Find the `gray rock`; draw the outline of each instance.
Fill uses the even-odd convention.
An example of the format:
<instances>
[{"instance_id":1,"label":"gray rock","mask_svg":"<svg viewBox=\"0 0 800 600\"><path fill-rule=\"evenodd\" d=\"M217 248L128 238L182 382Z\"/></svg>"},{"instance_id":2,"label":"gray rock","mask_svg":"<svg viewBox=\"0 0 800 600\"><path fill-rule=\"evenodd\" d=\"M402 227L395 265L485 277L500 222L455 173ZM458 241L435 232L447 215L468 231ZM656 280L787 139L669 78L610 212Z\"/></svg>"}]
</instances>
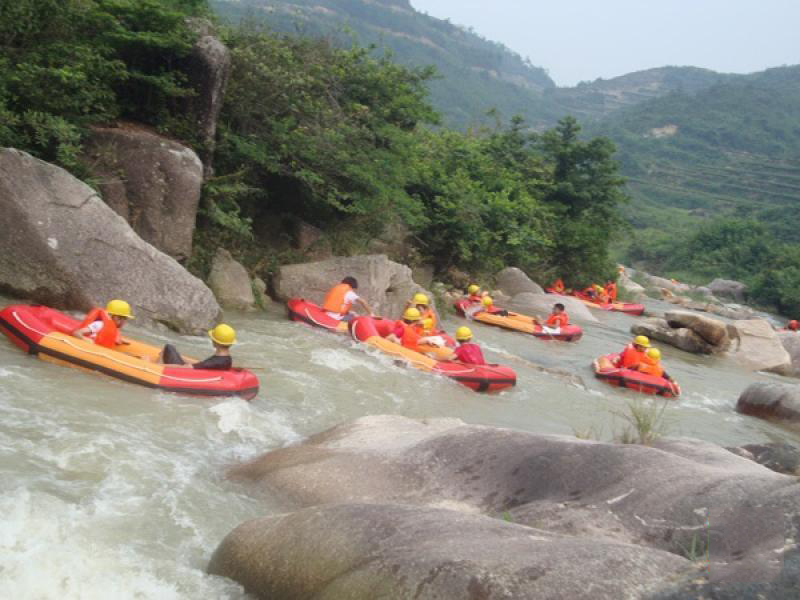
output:
<instances>
[{"instance_id":1,"label":"gray rock","mask_svg":"<svg viewBox=\"0 0 800 600\"><path fill-rule=\"evenodd\" d=\"M321 303L327 290L347 276L353 276L358 280L359 286L357 293L367 301L376 313L389 317L395 317L401 314L406 302L418 291L428 294L433 304L433 296L414 281L409 267L391 261L384 255L363 255L351 257L339 257L317 262L281 266L273 282L273 286L279 300L285 301L292 297L304 297L314 302Z\"/></svg>"},{"instance_id":2,"label":"gray rock","mask_svg":"<svg viewBox=\"0 0 800 600\"><path fill-rule=\"evenodd\" d=\"M738 281L716 278L706 286L715 296L730 298L740 302L744 300L747 287L746 285Z\"/></svg>"},{"instance_id":3,"label":"gray rock","mask_svg":"<svg viewBox=\"0 0 800 600\"><path fill-rule=\"evenodd\" d=\"M432 265L421 264L423 265L418 265L412 268L412 276L414 280L427 289L433 288L435 271Z\"/></svg>"},{"instance_id":4,"label":"gray rock","mask_svg":"<svg viewBox=\"0 0 800 600\"><path fill-rule=\"evenodd\" d=\"M555 303L563 303L572 323L597 323L597 319L586 305L578 299L572 297L549 294L524 292L514 296L509 304L510 308L520 313L543 317L550 313Z\"/></svg>"},{"instance_id":5,"label":"gray rock","mask_svg":"<svg viewBox=\"0 0 800 600\"><path fill-rule=\"evenodd\" d=\"M736 410L741 413L762 418L800 423L800 386L774 383L756 382L746 388L737 401Z\"/></svg>"},{"instance_id":6,"label":"gray rock","mask_svg":"<svg viewBox=\"0 0 800 600\"><path fill-rule=\"evenodd\" d=\"M796 478L780 475L713 444L691 439L661 439L651 447L587 441L565 436L544 435L464 424L454 419L418 421L396 416L365 417L312 437L301 445L276 450L230 471L233 478L252 484L254 492L308 506L348 502L434 506L467 513L507 516L515 523L575 537L589 545L598 538L685 554L694 538L710 536L715 566L735 565L740 556L768 568L786 542L785 523L800 523L800 500Z\"/></svg>"},{"instance_id":7,"label":"gray rock","mask_svg":"<svg viewBox=\"0 0 800 600\"><path fill-rule=\"evenodd\" d=\"M727 348L730 343L726 324L724 322L691 312L685 311L670 311L665 314L665 318L669 326L673 328L688 328L712 345L723 350Z\"/></svg>"},{"instance_id":8,"label":"gray rock","mask_svg":"<svg viewBox=\"0 0 800 600\"><path fill-rule=\"evenodd\" d=\"M620 273L617 279L618 288L624 291L635 300L641 300L645 295L645 288L634 281L624 273Z\"/></svg>"},{"instance_id":9,"label":"gray rock","mask_svg":"<svg viewBox=\"0 0 800 600\"><path fill-rule=\"evenodd\" d=\"M507 267L496 274L497 286L506 296L513 297L521 293L543 294L544 290L540 285L532 281L521 269L514 267Z\"/></svg>"},{"instance_id":10,"label":"gray rock","mask_svg":"<svg viewBox=\"0 0 800 600\"><path fill-rule=\"evenodd\" d=\"M208 280L208 284L218 301L223 307L238 310L252 310L256 308L256 302L253 292L252 282L244 266L237 262L227 250L219 247L213 259L211 271Z\"/></svg>"},{"instance_id":11,"label":"gray rock","mask_svg":"<svg viewBox=\"0 0 800 600\"><path fill-rule=\"evenodd\" d=\"M780 374L793 377L800 377L800 334L796 332L779 332L777 334L784 348L790 356L791 364L784 370Z\"/></svg>"},{"instance_id":12,"label":"gray rock","mask_svg":"<svg viewBox=\"0 0 800 600\"><path fill-rule=\"evenodd\" d=\"M127 126L115 128L92 128L86 142L84 159L91 174L100 179L99 188L105 202L121 215L144 240L179 261L185 261L192 253L192 240L203 180L203 165L194 151L178 143L146 130Z\"/></svg>"},{"instance_id":13,"label":"gray rock","mask_svg":"<svg viewBox=\"0 0 800 600\"><path fill-rule=\"evenodd\" d=\"M776 472L791 475L795 475L800 476L800 448L787 443L779 442L774 443L750 444L739 447L727 448L734 453L754 461Z\"/></svg>"},{"instance_id":14,"label":"gray rock","mask_svg":"<svg viewBox=\"0 0 800 600\"><path fill-rule=\"evenodd\" d=\"M644 335L650 338L673 346L690 353L712 354L717 349L692 330L685 328L672 328L665 319L653 317L639 320L632 325L631 332L635 335Z\"/></svg>"},{"instance_id":15,"label":"gray rock","mask_svg":"<svg viewBox=\"0 0 800 600\"><path fill-rule=\"evenodd\" d=\"M243 523L225 538L213 555L208 568L209 573L232 578L257 598L304 598L370 600L378 598L451 600L530 598L611 600L640 597L641 592L691 570L689 561L669 553L603 540L589 541L563 536L479 515L470 515L442 509L392 505L347 504L310 508L293 513L257 519Z\"/></svg>"},{"instance_id":16,"label":"gray rock","mask_svg":"<svg viewBox=\"0 0 800 600\"><path fill-rule=\"evenodd\" d=\"M785 350L781 341L769 322L763 319L751 319L749 320L737 320L728 326L729 337L732 341L730 353L742 367L754 371L767 371L781 373L790 368L792 363L789 353Z\"/></svg>"},{"instance_id":17,"label":"gray rock","mask_svg":"<svg viewBox=\"0 0 800 600\"><path fill-rule=\"evenodd\" d=\"M302 220L297 220L293 225L292 237L293 247L298 250L305 252L320 241L324 236L324 232L320 229Z\"/></svg>"},{"instance_id":18,"label":"gray rock","mask_svg":"<svg viewBox=\"0 0 800 600\"><path fill-rule=\"evenodd\" d=\"M12 149L1 149L0 154L0 250L5 260L0 261L0 286L15 295L60 308L86 310L115 298L125 299L131 304L139 322L150 320L160 322L183 332L204 332L220 317L220 309L211 291L203 282L191 275L173 259L142 240L125 221L102 201L95 191L62 169Z\"/></svg>"}]
</instances>

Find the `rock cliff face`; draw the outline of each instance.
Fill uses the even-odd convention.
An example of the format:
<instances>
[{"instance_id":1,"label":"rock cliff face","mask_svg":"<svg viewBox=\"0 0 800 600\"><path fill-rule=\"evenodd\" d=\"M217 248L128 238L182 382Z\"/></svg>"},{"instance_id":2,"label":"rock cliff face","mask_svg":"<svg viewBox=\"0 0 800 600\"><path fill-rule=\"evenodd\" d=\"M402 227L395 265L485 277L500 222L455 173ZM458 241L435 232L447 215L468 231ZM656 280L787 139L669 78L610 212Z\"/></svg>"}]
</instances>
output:
<instances>
[{"instance_id":1,"label":"rock cliff face","mask_svg":"<svg viewBox=\"0 0 800 600\"><path fill-rule=\"evenodd\" d=\"M138 318L160 322L183 332L201 332L213 325L220 315L219 306L208 288L173 259L142 240L127 222L102 201L95 191L62 169L12 149L0 149L0 256L0 286L16 295L60 308L86 310L114 298L121 298L130 302Z\"/></svg>"},{"instance_id":2,"label":"rock cliff face","mask_svg":"<svg viewBox=\"0 0 800 600\"><path fill-rule=\"evenodd\" d=\"M203 179L203 166L197 154L188 147L136 126L127 125L113 128L93 128L87 140L84 159L92 175L100 179L99 188L106 203L125 219L144 240L179 261L184 261L191 255L193 235Z\"/></svg>"}]
</instances>

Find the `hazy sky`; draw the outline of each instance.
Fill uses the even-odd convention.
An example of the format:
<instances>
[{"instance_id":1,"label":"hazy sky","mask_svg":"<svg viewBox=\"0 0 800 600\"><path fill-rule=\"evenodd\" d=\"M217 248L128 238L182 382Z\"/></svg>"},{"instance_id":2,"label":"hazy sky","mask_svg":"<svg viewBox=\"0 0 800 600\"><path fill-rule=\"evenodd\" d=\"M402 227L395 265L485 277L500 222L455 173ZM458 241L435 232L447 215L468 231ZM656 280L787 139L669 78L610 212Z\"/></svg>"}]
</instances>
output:
<instances>
[{"instance_id":1,"label":"hazy sky","mask_svg":"<svg viewBox=\"0 0 800 600\"><path fill-rule=\"evenodd\" d=\"M642 69L667 65L692 65L727 72L746 73L784 64L800 63L800 0L423 0L410 0L414 8L439 18L448 18L455 24L470 26L484 37L501 42L523 56L529 57L534 65L545 67L558 85L573 85L580 81L611 77Z\"/></svg>"}]
</instances>

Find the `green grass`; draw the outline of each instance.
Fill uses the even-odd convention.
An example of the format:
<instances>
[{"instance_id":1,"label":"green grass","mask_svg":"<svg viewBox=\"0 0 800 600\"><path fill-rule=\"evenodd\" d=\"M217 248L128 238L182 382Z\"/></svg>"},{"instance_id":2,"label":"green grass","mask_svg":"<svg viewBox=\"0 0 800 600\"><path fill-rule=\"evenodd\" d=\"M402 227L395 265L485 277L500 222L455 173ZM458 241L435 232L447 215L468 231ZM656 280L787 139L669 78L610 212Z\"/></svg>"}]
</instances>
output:
<instances>
[{"instance_id":1,"label":"green grass","mask_svg":"<svg viewBox=\"0 0 800 600\"><path fill-rule=\"evenodd\" d=\"M660 401L637 400L628 401L627 411L611 411L624 422L622 428L616 435L616 441L625 444L632 444L649 445L667 432L666 410L669 400Z\"/></svg>"}]
</instances>

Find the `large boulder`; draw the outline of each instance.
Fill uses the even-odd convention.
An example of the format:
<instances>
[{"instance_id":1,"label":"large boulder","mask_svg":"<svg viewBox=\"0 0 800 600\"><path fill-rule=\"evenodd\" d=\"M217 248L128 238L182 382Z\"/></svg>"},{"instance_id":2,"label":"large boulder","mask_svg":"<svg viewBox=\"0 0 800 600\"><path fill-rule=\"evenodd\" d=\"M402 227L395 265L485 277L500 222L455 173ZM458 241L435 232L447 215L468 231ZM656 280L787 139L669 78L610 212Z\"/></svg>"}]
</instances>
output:
<instances>
[{"instance_id":1,"label":"large boulder","mask_svg":"<svg viewBox=\"0 0 800 600\"><path fill-rule=\"evenodd\" d=\"M775 383L757 382L748 386L738 399L736 409L740 413L767 419L771 419L789 422L800 423L800 386Z\"/></svg>"},{"instance_id":2,"label":"large boulder","mask_svg":"<svg viewBox=\"0 0 800 600\"><path fill-rule=\"evenodd\" d=\"M256 519L240 525L224 539L213 555L208 568L209 573L228 577L242 584L245 590L259 599L304 598L367 600L382 598L444 600L534 598L610 600L636 597L631 592L664 585L668 578L691 571L691 562L669 553L603 540L589 541L551 533L479 515L473 515L437 508L391 505L343 504L310 508L293 513Z\"/></svg>"},{"instance_id":3,"label":"large boulder","mask_svg":"<svg viewBox=\"0 0 800 600\"><path fill-rule=\"evenodd\" d=\"M691 330L713 346L720 349L726 349L730 342L727 326L724 322L688 311L670 311L665 314L665 318L669 326L673 328L687 328Z\"/></svg>"},{"instance_id":4,"label":"large boulder","mask_svg":"<svg viewBox=\"0 0 800 600\"><path fill-rule=\"evenodd\" d=\"M620 273L617 279L618 288L625 291L633 300L639 300L645 297L645 288L634 281L624 273Z\"/></svg>"},{"instance_id":5,"label":"large boulder","mask_svg":"<svg viewBox=\"0 0 800 600\"><path fill-rule=\"evenodd\" d=\"M644 335L651 339L665 343L690 353L710 354L715 351L715 347L695 332L687 328L672 328L664 318L653 317L635 321L631 328L631 332L635 335Z\"/></svg>"},{"instance_id":6,"label":"large boulder","mask_svg":"<svg viewBox=\"0 0 800 600\"><path fill-rule=\"evenodd\" d=\"M399 504L444 507L460 512L502 516L517 524L575 537L589 546L599 538L682 554L692 545L710 551L715 570L722 577L735 573L736 566L749 565L755 570L770 573L800 524L800 499L795 478L776 473L713 444L692 439L662 439L650 447L579 440L573 437L537 434L465 424L455 419L418 421L396 416L365 417L309 438L304 444L272 451L232 470L230 476L252 486L253 492L306 507L336 503ZM453 537L451 548L461 545L458 537ZM617 571L610 571L608 579L618 577Z\"/></svg>"},{"instance_id":7,"label":"large boulder","mask_svg":"<svg viewBox=\"0 0 800 600\"><path fill-rule=\"evenodd\" d=\"M747 286L739 281L716 278L706 286L711 291L713 295L720 297L724 297L732 299L738 302L742 302L744 300Z\"/></svg>"},{"instance_id":8,"label":"large boulder","mask_svg":"<svg viewBox=\"0 0 800 600\"><path fill-rule=\"evenodd\" d=\"M800 476L800 448L784 442L767 442L769 443L751 444L728 449L734 453L754 461L776 472L791 475Z\"/></svg>"},{"instance_id":9,"label":"large boulder","mask_svg":"<svg viewBox=\"0 0 800 600\"><path fill-rule=\"evenodd\" d=\"M204 19L189 19L189 26L197 34L197 39L188 58L185 70L188 75L190 84L197 93L187 99L189 113L194 117L201 144L200 152L205 166L205 177L210 177L213 173L211 168L218 120L231 70L231 58L229 49L216 37L211 23Z\"/></svg>"},{"instance_id":10,"label":"large boulder","mask_svg":"<svg viewBox=\"0 0 800 600\"><path fill-rule=\"evenodd\" d=\"M256 308L256 301L253 291L253 284L244 266L237 262L227 250L219 247L213 259L211 270L208 279L208 284L218 301L223 307L238 310L252 310Z\"/></svg>"},{"instance_id":11,"label":"large boulder","mask_svg":"<svg viewBox=\"0 0 800 600\"><path fill-rule=\"evenodd\" d=\"M425 292L433 300L433 296L413 281L410 267L390 261L385 255L363 255L351 257L339 257L317 262L288 265L281 266L273 281L273 288L279 300L285 301L293 297L303 297L320 304L328 290L347 276L353 276L358 280L359 286L357 293L365 299L377 314L393 317L401 314L407 301L417 292Z\"/></svg>"},{"instance_id":12,"label":"large boulder","mask_svg":"<svg viewBox=\"0 0 800 600\"><path fill-rule=\"evenodd\" d=\"M203 165L194 150L140 127L125 126L112 128L100 127L92 128L86 142L84 158L91 174L99 179L98 187L106 203L125 219L144 240L179 261L186 261L192 252L192 241L203 180Z\"/></svg>"},{"instance_id":13,"label":"large boulder","mask_svg":"<svg viewBox=\"0 0 800 600\"><path fill-rule=\"evenodd\" d=\"M751 319L749 320L737 320L728 326L729 335L732 341L730 353L740 365L752 371L766 371L782 373L791 368L792 361L790 355L784 348L777 334L769 322L763 319Z\"/></svg>"},{"instance_id":14,"label":"large boulder","mask_svg":"<svg viewBox=\"0 0 800 600\"><path fill-rule=\"evenodd\" d=\"M114 298L122 298L131 303L137 318L160 322L180 331L197 332L207 330L220 317L220 309L210 289L172 259L141 239L122 218L103 202L94 190L62 169L12 149L0 149L0 254L0 287L15 295L60 308L86 310Z\"/></svg>"},{"instance_id":15,"label":"large boulder","mask_svg":"<svg viewBox=\"0 0 800 600\"><path fill-rule=\"evenodd\" d=\"M788 331L778 333L778 336L784 348L790 356L791 364L780 374L793 377L800 377L800 333Z\"/></svg>"},{"instance_id":16,"label":"large boulder","mask_svg":"<svg viewBox=\"0 0 800 600\"><path fill-rule=\"evenodd\" d=\"M513 297L521 293L543 294L544 290L541 286L530 279L521 269L514 267L507 267L502 270L496 275L497 287L506 296Z\"/></svg>"},{"instance_id":17,"label":"large boulder","mask_svg":"<svg viewBox=\"0 0 800 600\"><path fill-rule=\"evenodd\" d=\"M597 319L586 305L578 299L571 297L540 293L523 292L514 296L508 306L515 311L533 316L545 316L550 313L555 303L563 303L571 322L582 323L597 323Z\"/></svg>"}]
</instances>

